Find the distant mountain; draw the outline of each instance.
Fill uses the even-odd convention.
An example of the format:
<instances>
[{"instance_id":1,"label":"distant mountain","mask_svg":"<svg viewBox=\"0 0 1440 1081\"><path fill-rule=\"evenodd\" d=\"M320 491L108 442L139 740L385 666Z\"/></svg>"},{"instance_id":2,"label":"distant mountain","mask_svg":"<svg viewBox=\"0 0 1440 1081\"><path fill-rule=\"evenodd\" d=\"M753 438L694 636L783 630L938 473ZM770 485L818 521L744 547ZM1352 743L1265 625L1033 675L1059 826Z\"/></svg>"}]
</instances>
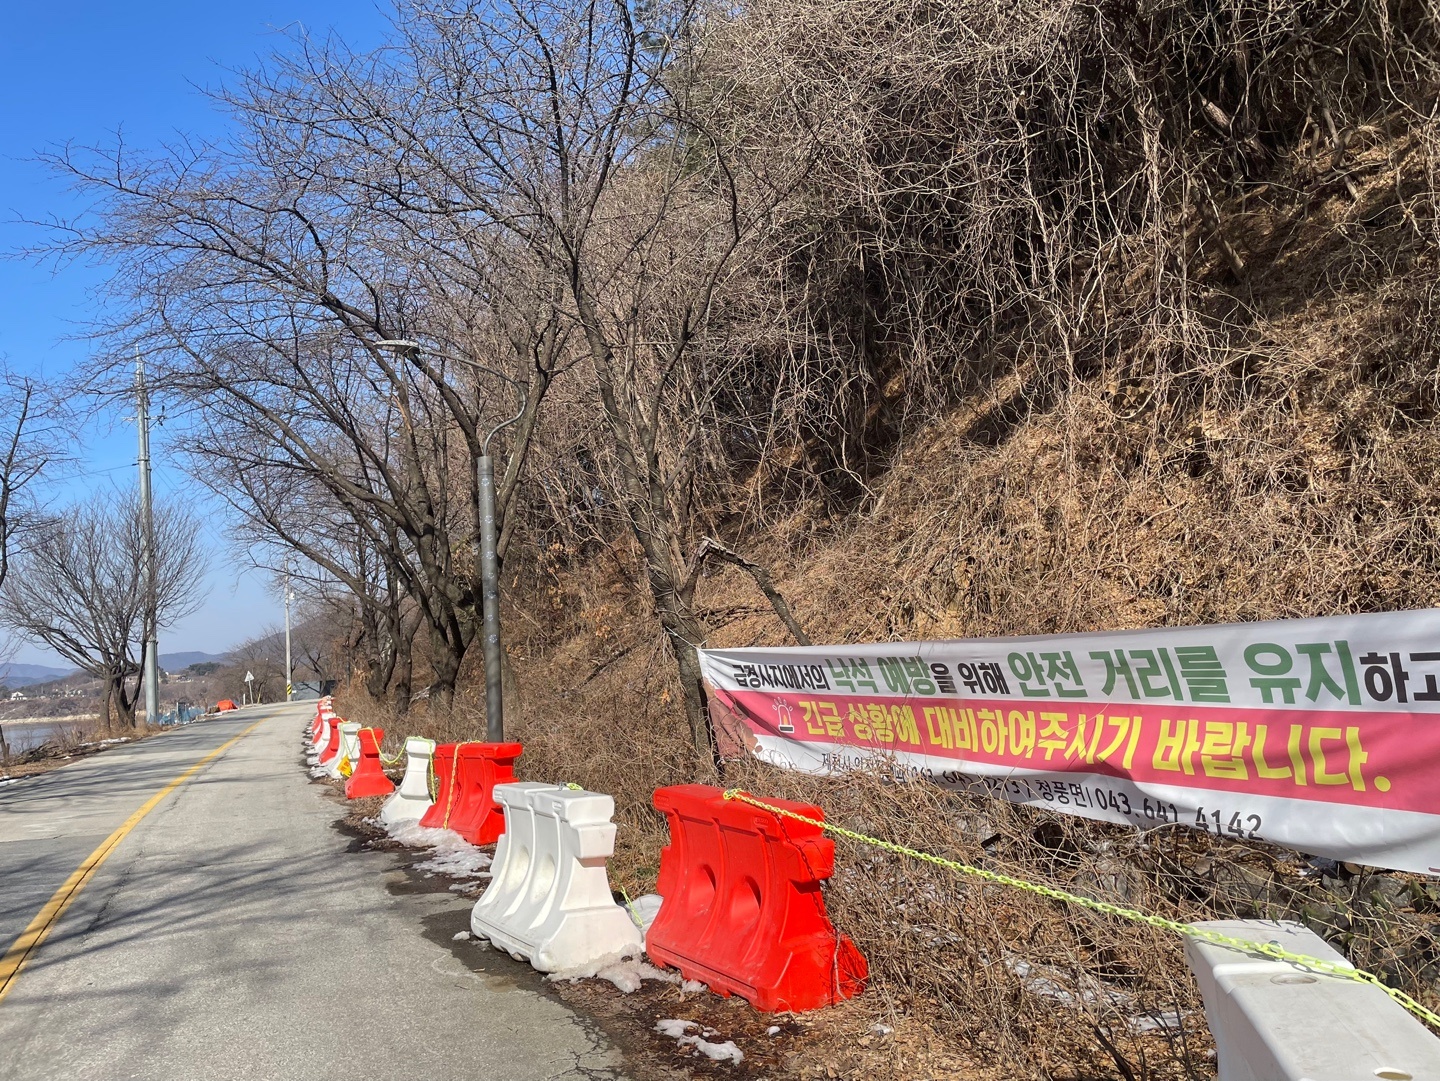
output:
<instances>
[{"instance_id":1,"label":"distant mountain","mask_svg":"<svg viewBox=\"0 0 1440 1081\"><path fill-rule=\"evenodd\" d=\"M183 651L169 654L160 654L158 658L160 667L168 672L178 672L194 664L205 662L224 662L228 660L228 654L215 655L198 651Z\"/></svg>"},{"instance_id":2,"label":"distant mountain","mask_svg":"<svg viewBox=\"0 0 1440 1081\"><path fill-rule=\"evenodd\" d=\"M41 665L18 663L0 664L0 683L13 688L18 688L48 682L66 677L74 673L75 669L62 669Z\"/></svg>"},{"instance_id":3,"label":"distant mountain","mask_svg":"<svg viewBox=\"0 0 1440 1081\"><path fill-rule=\"evenodd\" d=\"M0 683L13 689L54 681L76 674L77 670L73 668L65 669L42 665L19 663L0 664ZM161 654L159 660L161 668L168 672L178 672L193 664L205 662L226 662L229 654L211 654L199 651L182 651L169 654Z\"/></svg>"}]
</instances>

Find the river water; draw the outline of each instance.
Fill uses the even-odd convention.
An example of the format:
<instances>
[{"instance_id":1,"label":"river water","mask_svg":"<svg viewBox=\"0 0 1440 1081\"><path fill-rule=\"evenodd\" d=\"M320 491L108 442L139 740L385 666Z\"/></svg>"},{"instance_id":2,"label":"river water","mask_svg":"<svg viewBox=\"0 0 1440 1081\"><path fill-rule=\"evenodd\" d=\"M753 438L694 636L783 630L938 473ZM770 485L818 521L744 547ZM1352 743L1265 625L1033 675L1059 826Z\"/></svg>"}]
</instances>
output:
<instances>
[{"instance_id":1,"label":"river water","mask_svg":"<svg viewBox=\"0 0 1440 1081\"><path fill-rule=\"evenodd\" d=\"M61 720L52 722L0 722L0 726L10 753L16 755L38 746L58 734L79 727L79 722L72 720Z\"/></svg>"}]
</instances>

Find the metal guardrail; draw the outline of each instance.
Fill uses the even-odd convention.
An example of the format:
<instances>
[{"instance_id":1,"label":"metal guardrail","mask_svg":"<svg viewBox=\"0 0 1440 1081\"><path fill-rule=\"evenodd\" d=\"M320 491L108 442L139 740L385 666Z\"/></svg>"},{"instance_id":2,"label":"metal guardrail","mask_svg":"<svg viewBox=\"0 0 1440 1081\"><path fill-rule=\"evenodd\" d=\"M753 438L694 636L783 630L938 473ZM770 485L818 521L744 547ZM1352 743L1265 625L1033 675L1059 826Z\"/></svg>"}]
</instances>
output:
<instances>
[{"instance_id":1,"label":"metal guardrail","mask_svg":"<svg viewBox=\"0 0 1440 1081\"><path fill-rule=\"evenodd\" d=\"M182 703L173 710L159 713L156 720L160 726L170 726L187 724L205 715L205 709L198 706L193 706Z\"/></svg>"}]
</instances>

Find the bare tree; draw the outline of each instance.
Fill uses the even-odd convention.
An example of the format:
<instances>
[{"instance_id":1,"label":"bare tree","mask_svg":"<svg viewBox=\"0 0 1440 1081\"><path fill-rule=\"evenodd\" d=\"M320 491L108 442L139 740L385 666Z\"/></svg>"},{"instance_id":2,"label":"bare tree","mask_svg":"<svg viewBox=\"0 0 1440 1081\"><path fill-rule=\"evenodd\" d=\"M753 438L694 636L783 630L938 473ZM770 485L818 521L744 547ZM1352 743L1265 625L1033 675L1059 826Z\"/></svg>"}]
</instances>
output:
<instances>
[{"instance_id":1,"label":"bare tree","mask_svg":"<svg viewBox=\"0 0 1440 1081\"><path fill-rule=\"evenodd\" d=\"M36 523L37 515L29 499L34 482L64 455L57 421L61 410L59 404L37 379L0 367L0 587L6 581L15 540L23 540L28 529Z\"/></svg>"},{"instance_id":2,"label":"bare tree","mask_svg":"<svg viewBox=\"0 0 1440 1081\"><path fill-rule=\"evenodd\" d=\"M331 611L338 605L353 624L347 651L360 657L366 691L376 700L390 692L397 712L406 712L412 695L412 643L423 616L422 607L411 599L407 539L390 519L374 515L366 501L335 498L334 487L315 475L313 464L284 458L262 434L213 421L207 425L211 434L190 444L185 452L192 474L237 511L230 531L238 549L257 567L278 575L288 567L294 585ZM367 482L364 468L352 469L358 485Z\"/></svg>"},{"instance_id":3,"label":"bare tree","mask_svg":"<svg viewBox=\"0 0 1440 1081\"><path fill-rule=\"evenodd\" d=\"M745 363L712 337L714 308L733 286L736 254L761 229L805 164L803 154L772 175L757 173L734 126L739 113L721 86L706 83L696 75L707 66L702 8L684 1L635 9L620 0L595 0L579 6L547 0L523 0L507 5L426 7L409 29L409 44L439 100L462 103L432 115L435 123L472 134L479 168L466 171L467 192L560 272L583 341L606 434L612 493L642 554L651 600L676 662L685 709L701 771L712 769L714 747L695 652L707 635L693 601L699 566L697 529L704 529L704 465L718 434L717 402L729 392L732 366Z\"/></svg>"},{"instance_id":4,"label":"bare tree","mask_svg":"<svg viewBox=\"0 0 1440 1081\"><path fill-rule=\"evenodd\" d=\"M135 711L144 661L144 631L148 594L142 556L145 546L145 522L136 496L130 493L96 496L34 526L34 537L17 559L16 570L0 592L0 623L18 634L55 651L78 668L105 681L103 720L132 727L138 724ZM197 610L205 597L201 586L206 564L193 524L178 505L156 506L154 525L156 619L161 629Z\"/></svg>"},{"instance_id":5,"label":"bare tree","mask_svg":"<svg viewBox=\"0 0 1440 1081\"><path fill-rule=\"evenodd\" d=\"M591 0L578 6L549 0L516 0L510 3L416 3L399 20L400 49L360 59L334 50L308 55L281 82L252 87L248 101L329 149L318 169L335 185L363 177L368 211L432 242L426 264L466 269L474 279L476 245L484 245L487 265L520 269L527 303L490 285L487 296L503 296L515 353L536 355L536 372L564 367L572 349L586 360L586 380L571 386L572 413L596 416L606 490L641 553L652 602L676 664L701 771L711 769L713 746L695 652L707 633L694 605L698 542L708 523L698 518L720 424L717 403L728 395L734 368L746 362L710 335L715 305L734 288L735 255L763 227L804 163L762 175L752 170L735 103L697 76L706 64L701 7L687 0L632 8L620 0ZM519 458L512 455L507 481L518 479ZM500 497L508 509L515 487L508 483ZM486 283L504 280L492 269Z\"/></svg>"},{"instance_id":6,"label":"bare tree","mask_svg":"<svg viewBox=\"0 0 1440 1081\"><path fill-rule=\"evenodd\" d=\"M270 627L232 649L230 654L233 664L233 677L236 693L244 690L253 695L253 702L264 702L272 684L281 685L283 692L284 672L283 658L284 654L283 631ZM254 676L252 680L244 680L246 675Z\"/></svg>"},{"instance_id":7,"label":"bare tree","mask_svg":"<svg viewBox=\"0 0 1440 1081\"><path fill-rule=\"evenodd\" d=\"M292 643L294 672L318 681L338 678L337 662L347 627L342 620L344 612L326 600L306 598L299 605L292 633Z\"/></svg>"},{"instance_id":8,"label":"bare tree","mask_svg":"<svg viewBox=\"0 0 1440 1081\"><path fill-rule=\"evenodd\" d=\"M81 223L55 223L49 253L113 258L115 299L128 310L106 332L116 346L100 374L122 377L126 356L137 341L150 353L153 392L200 410L207 465L231 455L225 475L266 473L245 494L275 482L323 488L398 577L428 633L433 707L448 708L464 655L476 636L479 569L477 461L493 428L522 408L504 435L497 499L502 549L514 532L504 527L544 396L565 358L565 333L550 305L539 303L504 244L489 243L461 209L424 221L376 208L375 175L343 134L329 131L310 115L304 71L282 69L257 75L230 101L245 130L232 147L177 148L148 160L122 153L63 152L53 164L99 198L99 216ZM370 118L362 101L336 121L338 126ZM388 182L407 192L413 181L402 172ZM389 349L384 342L416 342L421 348Z\"/></svg>"}]
</instances>

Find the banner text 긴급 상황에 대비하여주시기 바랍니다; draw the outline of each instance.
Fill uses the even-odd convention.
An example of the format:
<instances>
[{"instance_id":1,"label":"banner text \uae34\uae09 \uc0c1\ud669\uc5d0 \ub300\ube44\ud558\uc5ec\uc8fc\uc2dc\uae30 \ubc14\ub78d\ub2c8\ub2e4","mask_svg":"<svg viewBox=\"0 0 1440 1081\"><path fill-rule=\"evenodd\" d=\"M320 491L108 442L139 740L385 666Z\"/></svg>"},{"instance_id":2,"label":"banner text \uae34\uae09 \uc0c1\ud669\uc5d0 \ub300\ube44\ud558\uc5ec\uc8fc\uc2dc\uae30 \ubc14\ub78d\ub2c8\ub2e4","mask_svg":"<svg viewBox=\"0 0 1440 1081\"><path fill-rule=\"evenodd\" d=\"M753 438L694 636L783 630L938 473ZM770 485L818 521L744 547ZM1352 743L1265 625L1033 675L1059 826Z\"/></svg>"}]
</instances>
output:
<instances>
[{"instance_id":1,"label":"banner text \uae34\uae09 \uc0c1\ud669\uc5d0 \ub300\ube44\ud558\uc5ec\uc8fc\uc2dc\uae30 \ubc14\ub78d\ub2c8\ub2e4","mask_svg":"<svg viewBox=\"0 0 1440 1081\"><path fill-rule=\"evenodd\" d=\"M876 762L956 788L977 788L1009 800L1143 828L1180 824L1223 836L1269 841L1309 853L1400 870L1440 874L1440 792L1430 764L1440 760L1440 610L1242 624L1052 636L859 645L699 650L701 664L723 751L747 750L781 767L824 773Z\"/></svg>"}]
</instances>

